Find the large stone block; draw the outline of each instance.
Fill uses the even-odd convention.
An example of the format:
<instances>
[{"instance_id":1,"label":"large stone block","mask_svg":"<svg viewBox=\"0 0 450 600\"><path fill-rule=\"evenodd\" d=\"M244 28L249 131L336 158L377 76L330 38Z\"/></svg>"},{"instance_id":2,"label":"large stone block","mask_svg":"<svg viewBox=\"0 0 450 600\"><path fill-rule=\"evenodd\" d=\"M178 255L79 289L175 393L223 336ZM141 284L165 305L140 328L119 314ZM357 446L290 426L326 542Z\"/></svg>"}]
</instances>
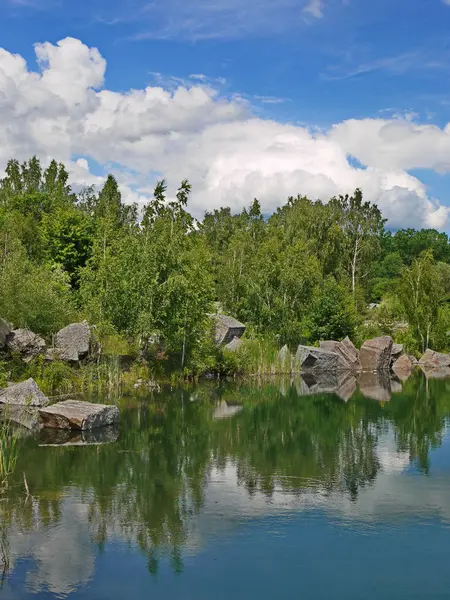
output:
<instances>
[{"instance_id":1,"label":"large stone block","mask_svg":"<svg viewBox=\"0 0 450 600\"><path fill-rule=\"evenodd\" d=\"M244 333L246 328L244 324L241 323L234 318L223 314L217 314L213 315L210 315L215 325L215 341L217 345L228 344L235 338L241 338Z\"/></svg>"},{"instance_id":2,"label":"large stone block","mask_svg":"<svg viewBox=\"0 0 450 600\"><path fill-rule=\"evenodd\" d=\"M87 322L70 324L58 332L55 337L55 348L53 356L69 362L77 362L88 355L90 346L90 329Z\"/></svg>"},{"instance_id":3,"label":"large stone block","mask_svg":"<svg viewBox=\"0 0 450 600\"><path fill-rule=\"evenodd\" d=\"M0 350L4 349L6 347L6 343L8 335L11 333L12 329L11 325L5 320L1 318L0 319Z\"/></svg>"},{"instance_id":4,"label":"large stone block","mask_svg":"<svg viewBox=\"0 0 450 600\"><path fill-rule=\"evenodd\" d=\"M329 371L348 370L348 366L344 361L341 356L334 352L331 352L321 348L299 345L297 351L295 358L295 371L303 373L313 373L319 371Z\"/></svg>"},{"instance_id":5,"label":"large stone block","mask_svg":"<svg viewBox=\"0 0 450 600\"><path fill-rule=\"evenodd\" d=\"M292 355L289 347L286 345L279 350L277 357L276 372L279 374L290 374L292 370Z\"/></svg>"},{"instance_id":6,"label":"large stone block","mask_svg":"<svg viewBox=\"0 0 450 600\"><path fill-rule=\"evenodd\" d=\"M341 357L343 365L345 365L348 370L358 371L360 368L359 352L347 336L342 342L328 340L319 342L321 348L330 352L333 352L337 354Z\"/></svg>"},{"instance_id":7,"label":"large stone block","mask_svg":"<svg viewBox=\"0 0 450 600\"><path fill-rule=\"evenodd\" d=\"M73 400L67 400L55 404L41 410L40 413L45 427L60 429L85 430L90 430L106 426L113 425L118 422L119 411L116 406L98 404Z\"/></svg>"},{"instance_id":8,"label":"large stone block","mask_svg":"<svg viewBox=\"0 0 450 600\"><path fill-rule=\"evenodd\" d=\"M0 404L5 404L31 406L45 406L49 403L48 399L39 388L36 382L31 377L25 381L11 385L0 391Z\"/></svg>"},{"instance_id":9,"label":"large stone block","mask_svg":"<svg viewBox=\"0 0 450 600\"><path fill-rule=\"evenodd\" d=\"M420 358L419 363L420 366L428 368L437 368L446 367L450 366L450 354L444 354L427 349L423 356Z\"/></svg>"},{"instance_id":10,"label":"large stone block","mask_svg":"<svg viewBox=\"0 0 450 600\"><path fill-rule=\"evenodd\" d=\"M392 338L389 336L384 336L365 341L360 350L360 357L361 367L363 371L389 371L391 363L391 353L393 342Z\"/></svg>"},{"instance_id":11,"label":"large stone block","mask_svg":"<svg viewBox=\"0 0 450 600\"><path fill-rule=\"evenodd\" d=\"M235 352L242 346L244 342L239 338L235 336L229 343L225 345L225 349L229 351L230 352Z\"/></svg>"},{"instance_id":12,"label":"large stone block","mask_svg":"<svg viewBox=\"0 0 450 600\"><path fill-rule=\"evenodd\" d=\"M30 330L28 329L15 329L7 336L6 345L7 349L11 352L19 355L24 362L28 363L39 355L44 353L46 348L46 344L44 339Z\"/></svg>"}]
</instances>

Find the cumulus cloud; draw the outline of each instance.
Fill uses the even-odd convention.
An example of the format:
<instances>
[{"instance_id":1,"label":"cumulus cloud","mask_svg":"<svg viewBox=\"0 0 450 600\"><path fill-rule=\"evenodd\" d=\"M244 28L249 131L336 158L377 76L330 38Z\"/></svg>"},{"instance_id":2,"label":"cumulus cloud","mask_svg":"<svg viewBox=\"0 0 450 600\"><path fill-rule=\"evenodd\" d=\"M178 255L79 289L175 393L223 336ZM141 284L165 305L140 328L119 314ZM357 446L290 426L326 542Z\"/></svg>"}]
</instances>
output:
<instances>
[{"instance_id":1,"label":"cumulus cloud","mask_svg":"<svg viewBox=\"0 0 450 600\"><path fill-rule=\"evenodd\" d=\"M90 166L94 161L117 176L127 201L145 202L157 177L164 176L174 187L186 176L193 185L191 209L198 216L208 210L227 204L237 211L257 196L266 212L271 211L284 202L287 196L299 193L325 200L336 194L352 192L359 185L368 199L379 204L392 227L417 226L447 227L450 210L428 195L425 186L407 170L419 167L445 171L450 169L450 126L443 129L400 119L374 119L348 120L321 132L295 125L257 118L250 103L237 96L223 97L207 78L197 77L167 88L162 83L121 93L103 88L106 63L98 51L73 38L67 38L55 44L46 43L35 46L40 71L32 72L22 57L0 49L0 164L5 165L10 156L23 160L36 153L46 162L53 157L66 163L75 185L101 185L102 178L91 173ZM361 165L356 166L350 157L356 158Z\"/></svg>"}]
</instances>

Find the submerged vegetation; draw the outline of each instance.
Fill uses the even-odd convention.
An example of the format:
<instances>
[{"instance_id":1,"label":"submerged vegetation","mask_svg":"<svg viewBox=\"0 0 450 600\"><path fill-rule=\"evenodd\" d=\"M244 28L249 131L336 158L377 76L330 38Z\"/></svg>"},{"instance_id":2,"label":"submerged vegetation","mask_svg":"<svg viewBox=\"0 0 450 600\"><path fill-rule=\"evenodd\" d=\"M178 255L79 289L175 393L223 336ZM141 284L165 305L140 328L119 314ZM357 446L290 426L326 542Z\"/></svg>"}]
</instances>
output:
<instances>
[{"instance_id":1,"label":"submerged vegetation","mask_svg":"<svg viewBox=\"0 0 450 600\"><path fill-rule=\"evenodd\" d=\"M166 377L175 370L187 376L212 371L228 374L244 370L249 363L255 371L264 372L275 350L285 344L314 343L321 339L340 339L348 335L358 344L369 336L389 333L412 354L431 346L437 350L450 350L450 309L450 248L447 234L431 230L390 232L378 207L364 200L360 189L350 196L314 201L302 196L290 197L273 215L264 215L257 199L235 216L228 207L207 212L201 220L194 219L187 209L191 186L184 180L173 198L167 195L165 182L159 182L149 203L142 208L123 204L117 180L110 174L101 190L88 188L74 194L64 166L52 161L45 170L35 157L21 165L12 159L0 184L0 315L18 327L27 327L50 340L59 328L83 317L95 326L98 360L70 376L66 365L34 363L26 368L48 389L60 389L64 380L69 388L88 387L106 378L110 388L118 384L118 357L131 356L137 360L136 372L148 368L155 376ZM234 356L217 350L211 340L209 318L215 303L247 325L247 337L254 341ZM16 368L13 364L0 365L0 380Z\"/></svg>"}]
</instances>

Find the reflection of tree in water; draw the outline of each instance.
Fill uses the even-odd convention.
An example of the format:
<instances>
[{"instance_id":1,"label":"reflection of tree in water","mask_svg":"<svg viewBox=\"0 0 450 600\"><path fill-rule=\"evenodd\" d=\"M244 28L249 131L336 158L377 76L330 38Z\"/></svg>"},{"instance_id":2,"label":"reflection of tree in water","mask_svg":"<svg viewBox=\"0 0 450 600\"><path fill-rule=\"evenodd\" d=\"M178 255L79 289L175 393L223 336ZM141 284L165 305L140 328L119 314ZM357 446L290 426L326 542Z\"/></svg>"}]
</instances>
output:
<instances>
[{"instance_id":1,"label":"reflection of tree in water","mask_svg":"<svg viewBox=\"0 0 450 600\"><path fill-rule=\"evenodd\" d=\"M268 386L258 390L246 389L246 409L234 419L223 423L222 427L213 429L214 454L220 467L230 456L236 463L240 479L250 492L260 490L269 495L279 486L291 491L344 488L354 496L358 487L374 479L378 470L376 451L376 434L370 422L365 420L363 406L347 405L332 395L320 395L299 399L293 388L282 398L275 387Z\"/></svg>"},{"instance_id":2,"label":"reflection of tree in water","mask_svg":"<svg viewBox=\"0 0 450 600\"><path fill-rule=\"evenodd\" d=\"M411 459L426 473L429 468L429 450L441 442L445 420L450 408L449 382L430 380L428 396L422 378L417 376L405 385L404 393L395 397L391 403L367 402L357 395L347 404L332 395L321 395L298 398L294 388L287 389L283 397L275 385L257 387L228 385L220 388L201 386L195 390L195 401L185 392L177 391L166 395L161 404L141 403L134 408L122 412L118 442L101 446L48 448L38 447L34 438L22 439L16 473L12 476L11 488L0 508L8 528L26 534L36 529L38 523L47 527L60 522L65 498L76 490L87 507L90 534L101 552L109 538L119 537L137 545L148 557L148 570L156 574L161 556L169 556L175 572L182 571L182 549L193 542L193 517L202 507L205 486L212 467L224 467L231 459L236 466L239 482L251 493L259 491L269 496L277 489L300 494L304 491L337 490L356 500L360 488L374 481L381 467L377 454L378 439L388 423L392 423L399 451L408 451ZM211 399L244 404L244 409L230 420L213 421ZM24 501L22 472L26 472L32 499Z\"/></svg>"}]
</instances>

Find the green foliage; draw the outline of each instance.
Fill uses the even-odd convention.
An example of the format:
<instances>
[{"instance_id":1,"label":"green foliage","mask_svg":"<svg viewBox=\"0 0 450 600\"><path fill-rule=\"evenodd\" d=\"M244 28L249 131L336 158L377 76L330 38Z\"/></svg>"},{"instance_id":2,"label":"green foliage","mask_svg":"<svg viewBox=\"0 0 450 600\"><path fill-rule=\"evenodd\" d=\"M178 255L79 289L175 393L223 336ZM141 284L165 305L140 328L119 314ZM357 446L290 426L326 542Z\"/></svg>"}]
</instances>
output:
<instances>
[{"instance_id":1,"label":"green foliage","mask_svg":"<svg viewBox=\"0 0 450 600\"><path fill-rule=\"evenodd\" d=\"M444 307L450 296L450 253L447 235L433 230L403 230L392 234L384 229L385 222L377 206L364 200L362 192L316 202L300 195L289 198L273 215L264 215L256 198L236 215L226 206L207 213L197 222L187 209L191 187L185 179L169 197L166 182L157 182L153 196L140 213L136 205L124 205L117 180L109 174L100 190L88 188L77 194L72 193L64 166L53 161L45 169L35 157L22 164L10 160L0 184L0 315L18 326L26 326L50 339L52 334L71 321L86 318L96 326L98 366L86 375L86 381L116 381L114 356L127 355L150 361L153 371L167 374L168 370L194 377L211 370L227 374L243 368L238 357L225 355L211 345L208 314L214 311L214 302L247 325L247 336L278 348L285 344L316 343L323 338L366 337L372 330L395 335L401 320L409 321L409 331L421 348L432 342L437 349L448 348L448 312ZM257 343L246 359L256 371L268 369L272 359ZM415 292L411 291L418 268L425 273ZM376 301L383 307L374 313L367 313L367 304Z\"/></svg>"},{"instance_id":2,"label":"green foliage","mask_svg":"<svg viewBox=\"0 0 450 600\"><path fill-rule=\"evenodd\" d=\"M425 251L416 259L412 263L411 267L404 267L401 279L398 288L398 296L405 316L422 351L429 347L430 340L439 318L439 307L445 293L446 281L443 280L442 273L435 263L431 251Z\"/></svg>"},{"instance_id":3,"label":"green foliage","mask_svg":"<svg viewBox=\"0 0 450 600\"><path fill-rule=\"evenodd\" d=\"M58 330L76 318L76 313L72 300L70 286L67 275L57 264L52 268L44 264L37 264L29 259L19 244L3 257L3 263L0 269L0 314L16 327L27 327L36 332L47 335Z\"/></svg>"},{"instance_id":4,"label":"green foliage","mask_svg":"<svg viewBox=\"0 0 450 600\"><path fill-rule=\"evenodd\" d=\"M333 277L329 276L324 282L322 287L316 290L311 307L309 317L309 337L311 342L322 340L342 339L347 336L352 336L358 320L355 304L351 295L348 290L343 284L339 284Z\"/></svg>"},{"instance_id":5,"label":"green foliage","mask_svg":"<svg viewBox=\"0 0 450 600\"><path fill-rule=\"evenodd\" d=\"M0 388L5 387L7 383L8 379L8 374L7 363L4 361L0 361Z\"/></svg>"},{"instance_id":6,"label":"green foliage","mask_svg":"<svg viewBox=\"0 0 450 600\"><path fill-rule=\"evenodd\" d=\"M46 362L42 356L36 359L27 367L26 376L34 378L38 385L43 392L50 395L58 393L63 393L72 391L77 388L77 373L66 363L59 361Z\"/></svg>"}]
</instances>

